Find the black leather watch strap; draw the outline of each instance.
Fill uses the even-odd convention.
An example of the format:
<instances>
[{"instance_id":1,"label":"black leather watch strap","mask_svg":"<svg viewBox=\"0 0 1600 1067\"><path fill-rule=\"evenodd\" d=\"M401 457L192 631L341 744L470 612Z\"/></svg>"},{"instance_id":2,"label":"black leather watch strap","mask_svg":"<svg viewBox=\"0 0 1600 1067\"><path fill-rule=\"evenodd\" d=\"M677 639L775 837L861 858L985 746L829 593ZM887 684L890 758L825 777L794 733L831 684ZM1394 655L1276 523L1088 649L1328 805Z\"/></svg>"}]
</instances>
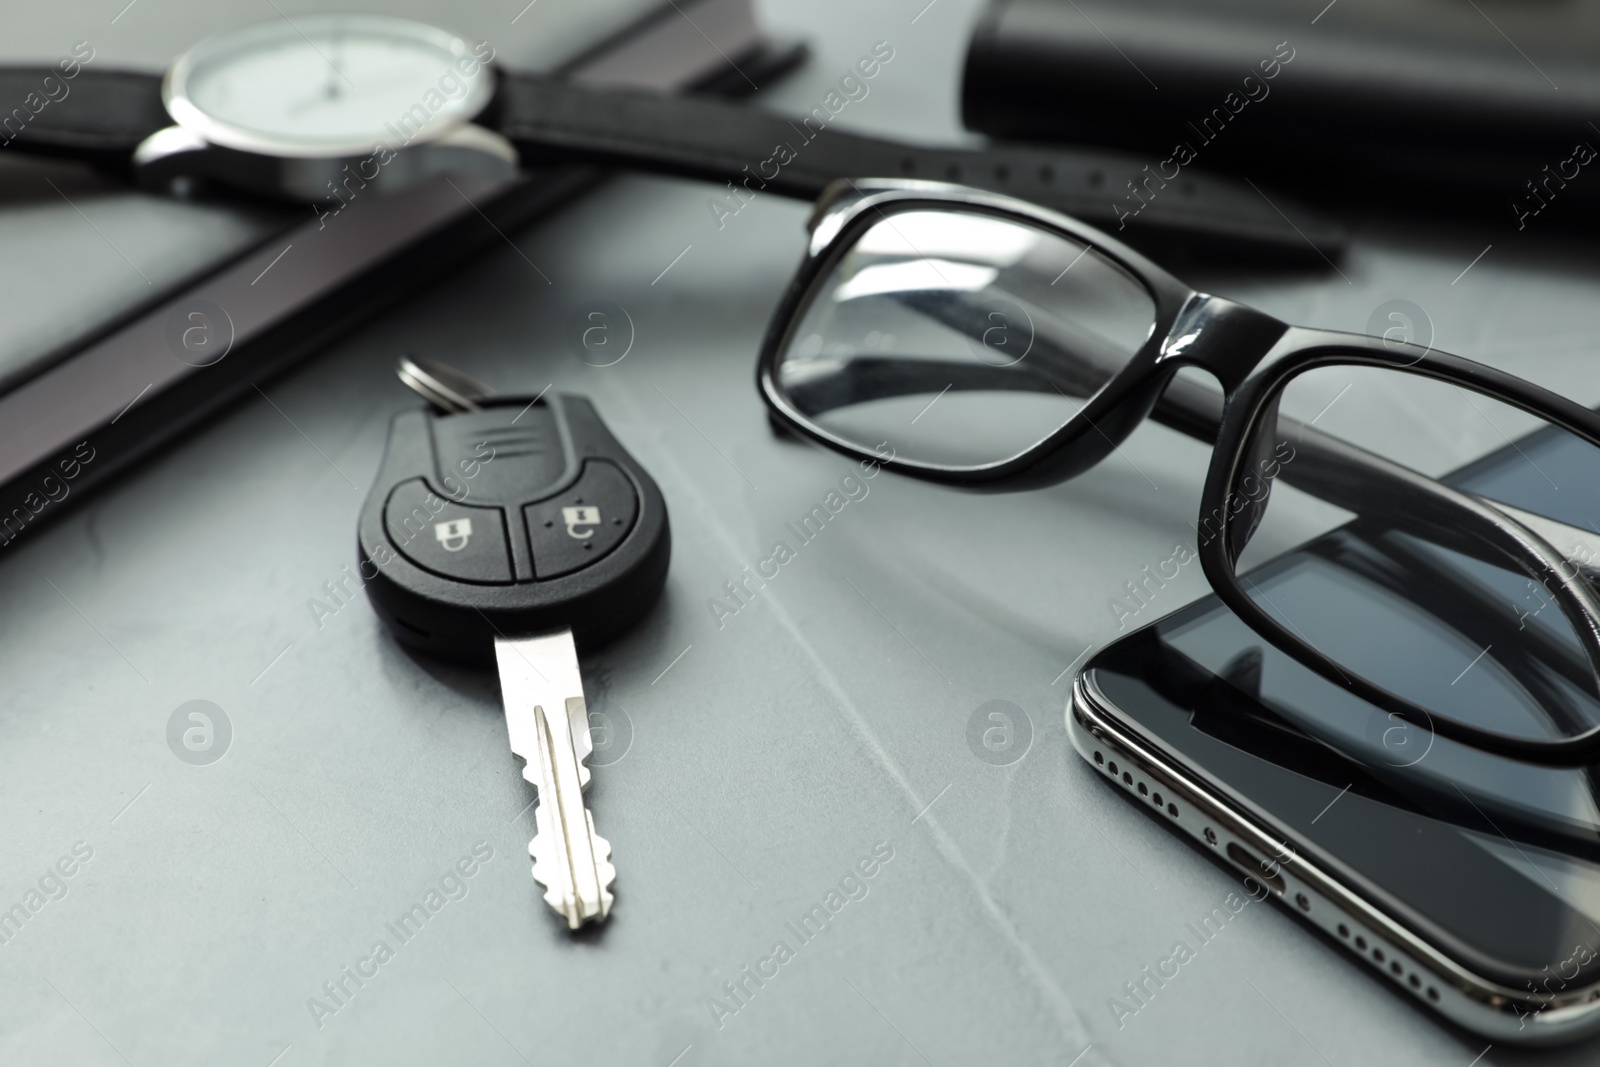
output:
<instances>
[{"instance_id":1,"label":"black leather watch strap","mask_svg":"<svg viewBox=\"0 0 1600 1067\"><path fill-rule=\"evenodd\" d=\"M172 124L161 99L161 76L149 73L81 68L70 78L58 67L11 67L0 69L0 106L10 110L0 112L0 147L32 153L71 157L106 166L126 166L135 147L150 134Z\"/></svg>"},{"instance_id":2,"label":"black leather watch strap","mask_svg":"<svg viewBox=\"0 0 1600 1067\"><path fill-rule=\"evenodd\" d=\"M904 177L957 182L1013 195L1072 215L1136 244L1141 237L1190 238L1212 250L1237 246L1297 259L1331 255L1342 245L1343 231L1298 208L1290 208L1299 228L1256 191L1227 179L1190 174L1166 181L1156 172L1155 161L1110 151L1006 145L972 150L922 147L841 132L825 108L795 119L708 97L663 95L628 89L590 87L519 75L505 75L489 123L516 144L526 164L581 160L734 183L738 190L723 189L731 209L760 190L813 199L831 180L862 177Z\"/></svg>"}]
</instances>

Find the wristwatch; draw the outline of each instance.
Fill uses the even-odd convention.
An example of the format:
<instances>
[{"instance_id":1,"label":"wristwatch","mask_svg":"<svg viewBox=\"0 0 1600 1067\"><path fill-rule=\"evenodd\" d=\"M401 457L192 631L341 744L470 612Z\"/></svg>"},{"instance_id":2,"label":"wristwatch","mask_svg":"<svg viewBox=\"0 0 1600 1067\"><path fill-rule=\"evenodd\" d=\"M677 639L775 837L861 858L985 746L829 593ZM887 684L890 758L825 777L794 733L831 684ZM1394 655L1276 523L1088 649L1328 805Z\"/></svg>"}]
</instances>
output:
<instances>
[{"instance_id":1,"label":"wristwatch","mask_svg":"<svg viewBox=\"0 0 1600 1067\"><path fill-rule=\"evenodd\" d=\"M933 178L1010 193L1116 231L1131 240L1150 234L1294 255L1336 248L1341 232L1303 213L1298 230L1256 193L1224 179L1193 175L1165 181L1138 157L1092 149L996 146L979 149L930 148L846 133L835 128L836 117L891 67L895 49L881 41L805 114L786 117L711 96L671 95L505 72L495 65L493 48L419 22L376 15L319 14L278 19L215 35L182 54L163 76L94 68L91 53L53 67L0 69L0 101L25 101L8 116L0 112L0 141L14 149L76 158L130 174L145 186L182 191L206 185L315 204L320 215L362 196L452 170L511 175L520 167L584 161L715 181L706 204L718 227L762 191L813 199L833 181L863 177Z\"/></svg>"}]
</instances>

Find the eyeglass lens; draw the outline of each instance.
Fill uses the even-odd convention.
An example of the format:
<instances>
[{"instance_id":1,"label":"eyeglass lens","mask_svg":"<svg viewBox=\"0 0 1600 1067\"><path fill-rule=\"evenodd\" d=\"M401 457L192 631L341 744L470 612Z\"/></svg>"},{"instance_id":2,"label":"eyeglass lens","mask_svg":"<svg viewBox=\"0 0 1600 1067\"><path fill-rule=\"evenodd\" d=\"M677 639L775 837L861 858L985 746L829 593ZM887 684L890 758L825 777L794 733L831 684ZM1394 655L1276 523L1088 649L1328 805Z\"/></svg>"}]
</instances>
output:
<instances>
[{"instance_id":1,"label":"eyeglass lens","mask_svg":"<svg viewBox=\"0 0 1600 1067\"><path fill-rule=\"evenodd\" d=\"M800 415L834 437L870 450L887 441L901 460L930 465L974 468L1014 458L1062 426L1135 354L1151 333L1156 315L1154 301L1141 283L1101 253L1051 232L985 213L915 208L874 216L822 278L784 344L773 376L780 393Z\"/></svg>"}]
</instances>

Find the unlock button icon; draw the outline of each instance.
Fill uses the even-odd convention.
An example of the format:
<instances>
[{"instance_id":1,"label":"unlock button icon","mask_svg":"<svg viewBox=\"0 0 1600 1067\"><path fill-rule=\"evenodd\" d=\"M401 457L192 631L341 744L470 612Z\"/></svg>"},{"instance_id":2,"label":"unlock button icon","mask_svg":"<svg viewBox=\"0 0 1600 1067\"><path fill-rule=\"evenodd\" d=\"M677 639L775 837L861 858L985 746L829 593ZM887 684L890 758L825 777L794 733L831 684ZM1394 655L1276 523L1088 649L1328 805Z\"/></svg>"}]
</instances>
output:
<instances>
[{"instance_id":1,"label":"unlock button icon","mask_svg":"<svg viewBox=\"0 0 1600 1067\"><path fill-rule=\"evenodd\" d=\"M565 576L595 564L625 544L636 527L640 511L639 496L631 479L615 464L606 460L587 460L580 479L559 496L523 506L536 579L543 580Z\"/></svg>"},{"instance_id":2,"label":"unlock button icon","mask_svg":"<svg viewBox=\"0 0 1600 1067\"><path fill-rule=\"evenodd\" d=\"M588 539L601 522L600 508L592 506L562 507L562 516L568 535L574 539L583 540Z\"/></svg>"}]
</instances>

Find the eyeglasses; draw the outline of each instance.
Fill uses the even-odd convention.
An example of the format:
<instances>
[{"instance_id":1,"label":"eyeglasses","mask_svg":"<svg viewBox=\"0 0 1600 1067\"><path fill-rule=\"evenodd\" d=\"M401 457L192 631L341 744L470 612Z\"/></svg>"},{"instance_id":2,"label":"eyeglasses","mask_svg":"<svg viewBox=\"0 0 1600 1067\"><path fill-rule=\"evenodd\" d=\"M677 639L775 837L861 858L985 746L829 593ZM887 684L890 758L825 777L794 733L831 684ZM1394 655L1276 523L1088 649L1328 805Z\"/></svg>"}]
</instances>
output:
<instances>
[{"instance_id":1,"label":"eyeglasses","mask_svg":"<svg viewBox=\"0 0 1600 1067\"><path fill-rule=\"evenodd\" d=\"M1146 417L1215 446L1201 499L1195 556L1220 599L1267 641L1325 680L1400 719L1463 745L1533 763L1575 766L1600 760L1600 602L1589 580L1600 571L1600 415L1546 389L1473 361L1397 340L1290 326L1244 305L1198 292L1114 239L1077 221L1011 198L953 185L877 180L835 185L813 211L810 247L769 328L758 366L758 388L782 425L831 449L924 480L971 488L1018 489L1060 483L1111 456ZM1310 541L1325 571L1286 585L1254 564ZM1126 585L1130 605L1163 576L1148 569ZM1442 664L1463 669L1447 686L1427 673ZM1222 385L1221 393L1177 371L1206 371ZM1384 627L1350 625L1364 613L1384 615ZM1371 639L1399 625L1408 641Z\"/></svg>"}]
</instances>

